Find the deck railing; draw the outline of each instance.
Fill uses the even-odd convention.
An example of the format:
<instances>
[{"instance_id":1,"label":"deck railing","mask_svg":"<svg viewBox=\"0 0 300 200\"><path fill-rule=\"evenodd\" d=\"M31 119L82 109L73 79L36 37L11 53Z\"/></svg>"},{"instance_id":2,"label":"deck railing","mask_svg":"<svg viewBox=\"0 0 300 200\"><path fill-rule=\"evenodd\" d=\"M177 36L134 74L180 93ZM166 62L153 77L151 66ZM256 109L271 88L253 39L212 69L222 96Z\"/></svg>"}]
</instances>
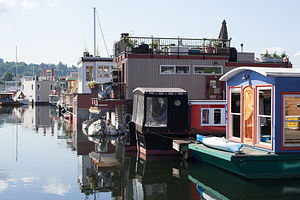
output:
<instances>
[{"instance_id":1,"label":"deck railing","mask_svg":"<svg viewBox=\"0 0 300 200\"><path fill-rule=\"evenodd\" d=\"M175 38L171 38L149 37L135 37L125 36L119 41L114 44L114 53L116 58L124 53L139 54L145 54L176 55L194 55L209 54L228 55L230 46L230 40L214 39L208 39L204 38L202 39L180 38L181 37Z\"/></svg>"}]
</instances>

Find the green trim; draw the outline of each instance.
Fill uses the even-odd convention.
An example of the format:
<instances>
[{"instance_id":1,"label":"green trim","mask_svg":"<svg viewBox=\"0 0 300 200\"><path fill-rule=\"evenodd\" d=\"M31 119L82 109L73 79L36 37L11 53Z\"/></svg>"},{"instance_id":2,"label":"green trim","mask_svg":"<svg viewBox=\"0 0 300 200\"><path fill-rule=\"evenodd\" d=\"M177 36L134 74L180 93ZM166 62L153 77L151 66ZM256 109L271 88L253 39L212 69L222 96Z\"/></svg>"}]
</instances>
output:
<instances>
[{"instance_id":1,"label":"green trim","mask_svg":"<svg viewBox=\"0 0 300 200\"><path fill-rule=\"evenodd\" d=\"M276 154L270 153L260 150L253 149L253 151L245 154L237 154L214 149L205 146L201 144L189 144L188 148L191 149L195 156L210 164L224 169L231 172L239 175L245 178L253 179L270 178L291 178L300 177L300 154ZM245 148L245 152L247 152L247 148Z\"/></svg>"},{"instance_id":2,"label":"green trim","mask_svg":"<svg viewBox=\"0 0 300 200\"><path fill-rule=\"evenodd\" d=\"M200 182L196 179L194 178L190 175L188 175L188 179L197 185L198 185L205 190L204 191L204 192L208 191L208 195L210 195L210 193L213 194L213 197L217 197L217 199L228 200L229 200L229 199L225 197L225 196L211 188Z\"/></svg>"}]
</instances>

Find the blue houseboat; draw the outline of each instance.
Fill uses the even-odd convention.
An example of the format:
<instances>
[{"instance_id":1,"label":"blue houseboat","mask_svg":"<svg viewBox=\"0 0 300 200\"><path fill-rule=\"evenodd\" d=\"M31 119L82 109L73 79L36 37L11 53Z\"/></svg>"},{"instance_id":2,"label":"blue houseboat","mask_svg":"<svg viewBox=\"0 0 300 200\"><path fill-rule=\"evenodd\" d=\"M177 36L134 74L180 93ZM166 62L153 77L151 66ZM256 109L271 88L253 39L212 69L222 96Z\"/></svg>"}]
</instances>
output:
<instances>
[{"instance_id":1,"label":"blue houseboat","mask_svg":"<svg viewBox=\"0 0 300 200\"><path fill-rule=\"evenodd\" d=\"M227 107L227 123L226 138L230 141L243 144L242 149L238 152L227 152L207 147L201 144L190 144L189 147L197 158L247 178L271 178L294 177L300 177L300 69L282 68L240 67L232 70L221 77L220 81L226 81Z\"/></svg>"}]
</instances>

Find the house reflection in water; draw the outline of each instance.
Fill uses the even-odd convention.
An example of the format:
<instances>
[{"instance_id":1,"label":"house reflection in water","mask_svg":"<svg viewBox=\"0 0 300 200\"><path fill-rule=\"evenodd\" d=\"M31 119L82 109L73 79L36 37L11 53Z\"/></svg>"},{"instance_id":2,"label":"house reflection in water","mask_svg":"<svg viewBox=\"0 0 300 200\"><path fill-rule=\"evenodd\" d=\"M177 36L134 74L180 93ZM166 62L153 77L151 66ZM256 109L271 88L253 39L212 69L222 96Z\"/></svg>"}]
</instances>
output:
<instances>
[{"instance_id":1,"label":"house reflection in water","mask_svg":"<svg viewBox=\"0 0 300 200\"><path fill-rule=\"evenodd\" d=\"M23 126L26 128L31 128L36 130L37 132L39 128L50 128L52 125L52 120L49 106L32 106L34 107L29 106L24 112L22 116L22 118Z\"/></svg>"}]
</instances>

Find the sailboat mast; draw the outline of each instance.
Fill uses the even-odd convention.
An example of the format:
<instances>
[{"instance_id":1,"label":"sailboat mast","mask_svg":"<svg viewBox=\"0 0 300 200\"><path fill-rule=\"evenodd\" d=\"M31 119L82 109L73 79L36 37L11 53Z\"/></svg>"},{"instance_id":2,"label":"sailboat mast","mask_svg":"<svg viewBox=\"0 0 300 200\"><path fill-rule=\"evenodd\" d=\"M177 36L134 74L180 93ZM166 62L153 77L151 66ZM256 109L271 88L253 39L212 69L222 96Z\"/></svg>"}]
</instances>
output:
<instances>
[{"instance_id":1,"label":"sailboat mast","mask_svg":"<svg viewBox=\"0 0 300 200\"><path fill-rule=\"evenodd\" d=\"M17 77L18 64L17 61L17 45L16 48L16 75L15 76Z\"/></svg>"},{"instance_id":2,"label":"sailboat mast","mask_svg":"<svg viewBox=\"0 0 300 200\"><path fill-rule=\"evenodd\" d=\"M96 9L94 6L94 55L96 58Z\"/></svg>"}]
</instances>

